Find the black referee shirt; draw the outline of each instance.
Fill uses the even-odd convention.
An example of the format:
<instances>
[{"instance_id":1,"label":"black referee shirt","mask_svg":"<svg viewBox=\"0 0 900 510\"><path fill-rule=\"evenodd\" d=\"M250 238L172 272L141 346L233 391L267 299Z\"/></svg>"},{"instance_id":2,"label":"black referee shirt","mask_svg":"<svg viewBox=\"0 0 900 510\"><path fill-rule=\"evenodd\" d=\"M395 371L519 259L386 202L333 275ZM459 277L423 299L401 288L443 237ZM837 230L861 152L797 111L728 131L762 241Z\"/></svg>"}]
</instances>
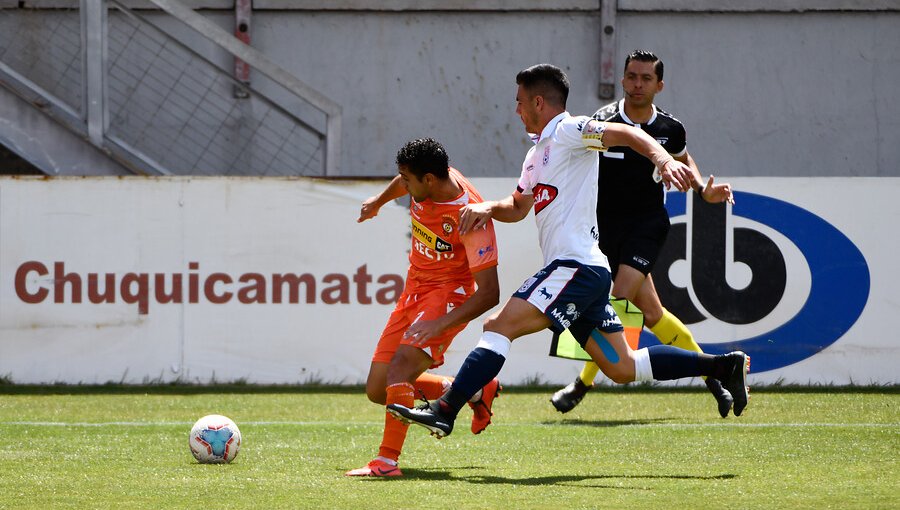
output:
<instances>
[{"instance_id":1,"label":"black referee shirt","mask_svg":"<svg viewBox=\"0 0 900 510\"><path fill-rule=\"evenodd\" d=\"M664 185L653 180L654 164L627 146L609 147L607 152L600 154L599 188L597 210L598 215L632 215L652 212L664 207ZM604 106L593 114L593 118L603 121L627 124L641 128L661 144L672 155L681 155L686 147L686 132L681 122L666 112L654 106L655 112L647 124L634 124L623 112L624 99Z\"/></svg>"}]
</instances>

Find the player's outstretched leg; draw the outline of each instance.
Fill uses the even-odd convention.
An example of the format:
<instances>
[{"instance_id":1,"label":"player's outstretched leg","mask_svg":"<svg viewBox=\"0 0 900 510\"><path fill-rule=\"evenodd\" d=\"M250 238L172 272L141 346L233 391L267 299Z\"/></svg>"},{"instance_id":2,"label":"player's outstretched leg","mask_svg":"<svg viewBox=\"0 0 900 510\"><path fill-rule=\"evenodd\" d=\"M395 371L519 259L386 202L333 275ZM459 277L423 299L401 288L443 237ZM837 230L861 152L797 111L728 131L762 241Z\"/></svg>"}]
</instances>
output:
<instances>
[{"instance_id":1,"label":"player's outstretched leg","mask_svg":"<svg viewBox=\"0 0 900 510\"><path fill-rule=\"evenodd\" d=\"M504 363L512 341L497 332L485 331L476 347L470 352L456 376L449 390L439 399L428 404L413 408L397 404L389 404L386 409L396 418L404 422L419 425L429 430L432 435L439 439L452 433L454 421L459 411L479 390L492 385Z\"/></svg>"},{"instance_id":2,"label":"player's outstretched leg","mask_svg":"<svg viewBox=\"0 0 900 510\"><path fill-rule=\"evenodd\" d=\"M481 389L481 397L474 402L468 402L473 411L473 416L471 426L471 430L473 434L480 434L491 422L493 401L499 394L503 390L498 378L494 378L486 385Z\"/></svg>"},{"instance_id":3,"label":"player's outstretched leg","mask_svg":"<svg viewBox=\"0 0 900 510\"><path fill-rule=\"evenodd\" d=\"M669 345L690 351L702 353L703 351L694 339L691 332L680 319L663 307L662 317L650 329L662 344ZM733 397L723 386L721 382L714 378L704 377L707 388L717 401L718 410L723 419L727 416L733 405Z\"/></svg>"}]
</instances>

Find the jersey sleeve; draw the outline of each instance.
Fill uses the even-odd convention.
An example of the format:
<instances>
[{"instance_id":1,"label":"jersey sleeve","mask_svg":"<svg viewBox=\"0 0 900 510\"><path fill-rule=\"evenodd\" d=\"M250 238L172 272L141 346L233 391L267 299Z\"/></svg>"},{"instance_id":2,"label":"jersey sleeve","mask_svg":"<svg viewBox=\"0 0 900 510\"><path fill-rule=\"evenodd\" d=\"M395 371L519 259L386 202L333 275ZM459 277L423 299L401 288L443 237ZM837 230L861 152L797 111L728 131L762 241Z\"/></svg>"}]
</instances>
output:
<instances>
[{"instance_id":1,"label":"jersey sleeve","mask_svg":"<svg viewBox=\"0 0 900 510\"><path fill-rule=\"evenodd\" d=\"M532 172L531 164L531 152L529 152L525 160L516 188L518 192L524 195L530 195L533 193L533 189L536 183L532 179L534 172Z\"/></svg>"},{"instance_id":2,"label":"jersey sleeve","mask_svg":"<svg viewBox=\"0 0 900 510\"><path fill-rule=\"evenodd\" d=\"M560 138L565 137L567 144L574 146L579 146L587 150L605 152L607 149L603 142L603 135L605 131L607 123L585 116L571 117L575 122L562 130L564 134Z\"/></svg>"},{"instance_id":3,"label":"jersey sleeve","mask_svg":"<svg viewBox=\"0 0 900 510\"><path fill-rule=\"evenodd\" d=\"M498 264L498 252L496 239L493 222L489 220L483 228L479 228L459 238L465 248L470 271L473 274Z\"/></svg>"},{"instance_id":4,"label":"jersey sleeve","mask_svg":"<svg viewBox=\"0 0 900 510\"><path fill-rule=\"evenodd\" d=\"M667 151L674 156L678 157L683 155L687 152L686 141L686 133L683 125L679 122L672 128L672 135L667 142Z\"/></svg>"}]
</instances>

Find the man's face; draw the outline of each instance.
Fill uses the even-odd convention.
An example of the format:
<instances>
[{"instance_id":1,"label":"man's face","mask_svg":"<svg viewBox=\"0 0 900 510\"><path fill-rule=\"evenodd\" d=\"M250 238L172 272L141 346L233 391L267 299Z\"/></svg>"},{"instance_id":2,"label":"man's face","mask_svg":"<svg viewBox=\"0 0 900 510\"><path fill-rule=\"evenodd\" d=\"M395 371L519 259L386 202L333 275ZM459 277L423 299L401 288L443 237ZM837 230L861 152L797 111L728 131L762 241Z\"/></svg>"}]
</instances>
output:
<instances>
[{"instance_id":1,"label":"man's face","mask_svg":"<svg viewBox=\"0 0 900 510\"><path fill-rule=\"evenodd\" d=\"M419 179L416 175L412 173L406 165L400 165L398 168L398 172L401 177L401 180L409 195L419 202L430 197L430 188L427 183Z\"/></svg>"},{"instance_id":2,"label":"man's face","mask_svg":"<svg viewBox=\"0 0 900 510\"><path fill-rule=\"evenodd\" d=\"M629 62L622 79L622 84L625 95L625 99L631 106L644 107L651 105L653 103L655 95L662 90L663 82L658 80L654 69L654 63L633 60Z\"/></svg>"},{"instance_id":3,"label":"man's face","mask_svg":"<svg viewBox=\"0 0 900 510\"><path fill-rule=\"evenodd\" d=\"M540 134L541 127L539 122L538 99L530 94L519 84L516 97L516 112L520 117L524 125L527 132L533 134Z\"/></svg>"}]
</instances>

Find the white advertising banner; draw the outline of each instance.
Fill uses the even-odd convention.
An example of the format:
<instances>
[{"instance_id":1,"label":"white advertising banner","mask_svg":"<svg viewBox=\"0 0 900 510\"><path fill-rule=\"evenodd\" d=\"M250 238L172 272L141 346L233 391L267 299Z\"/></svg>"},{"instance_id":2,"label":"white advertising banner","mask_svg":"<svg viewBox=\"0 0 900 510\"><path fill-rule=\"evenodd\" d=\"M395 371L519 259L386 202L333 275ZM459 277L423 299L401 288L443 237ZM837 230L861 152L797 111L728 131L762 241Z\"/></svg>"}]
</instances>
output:
<instances>
[{"instance_id":1,"label":"white advertising banner","mask_svg":"<svg viewBox=\"0 0 900 510\"><path fill-rule=\"evenodd\" d=\"M357 224L360 202L384 188L385 181L327 181L302 179L136 178L0 178L0 377L17 383L214 382L358 384L365 381L372 351L403 284L410 245L408 212L401 204L388 204L375 219ZM897 310L900 205L893 198L900 194L900 178L742 178L731 180L737 190L735 207L711 207L696 201L693 194L670 193L667 201L673 228L653 275L664 304L688 325L703 348L712 354L740 348L752 355L752 383L899 384L900 342L886 324ZM538 382L567 383L580 371L580 362L548 357L550 334L547 330L515 341L501 378L508 383ZM541 266L533 217L517 224L497 224L502 301ZM438 372L452 375L478 339L482 321L476 320L457 337ZM513 190L515 178L472 179L486 198L501 198ZM652 345L656 338L645 330L641 345Z\"/></svg>"}]
</instances>

